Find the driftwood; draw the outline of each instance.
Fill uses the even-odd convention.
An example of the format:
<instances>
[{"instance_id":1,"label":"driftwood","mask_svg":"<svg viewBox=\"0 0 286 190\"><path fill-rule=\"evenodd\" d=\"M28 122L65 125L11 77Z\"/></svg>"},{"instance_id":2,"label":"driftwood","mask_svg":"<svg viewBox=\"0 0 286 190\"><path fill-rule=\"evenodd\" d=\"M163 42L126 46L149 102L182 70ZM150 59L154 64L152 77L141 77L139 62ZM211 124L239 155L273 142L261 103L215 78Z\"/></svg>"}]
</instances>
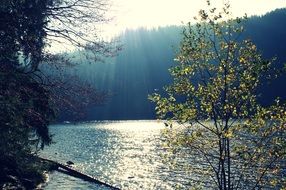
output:
<instances>
[{"instance_id":1,"label":"driftwood","mask_svg":"<svg viewBox=\"0 0 286 190\"><path fill-rule=\"evenodd\" d=\"M86 174L84 174L63 164L57 162L49 159L43 158L39 158L42 159L44 161L54 164L57 171L74 177L79 178L83 180L95 183L99 185L101 185L111 188L109 189L119 190L121 189L114 187L93 177Z\"/></svg>"}]
</instances>

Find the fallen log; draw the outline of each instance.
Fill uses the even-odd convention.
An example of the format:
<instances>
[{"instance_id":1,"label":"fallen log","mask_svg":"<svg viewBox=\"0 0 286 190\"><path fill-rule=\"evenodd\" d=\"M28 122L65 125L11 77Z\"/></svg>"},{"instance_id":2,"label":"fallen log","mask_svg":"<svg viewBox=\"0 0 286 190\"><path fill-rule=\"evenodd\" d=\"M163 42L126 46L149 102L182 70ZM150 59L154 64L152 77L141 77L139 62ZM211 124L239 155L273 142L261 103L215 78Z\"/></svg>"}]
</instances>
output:
<instances>
[{"instance_id":1,"label":"fallen log","mask_svg":"<svg viewBox=\"0 0 286 190\"><path fill-rule=\"evenodd\" d=\"M41 160L54 164L56 166L56 170L59 172L69 175L74 177L79 178L83 180L95 183L99 185L101 185L111 188L109 189L120 190L119 188L112 186L93 177L86 174L80 172L65 165L55 161L45 158L40 157Z\"/></svg>"}]
</instances>

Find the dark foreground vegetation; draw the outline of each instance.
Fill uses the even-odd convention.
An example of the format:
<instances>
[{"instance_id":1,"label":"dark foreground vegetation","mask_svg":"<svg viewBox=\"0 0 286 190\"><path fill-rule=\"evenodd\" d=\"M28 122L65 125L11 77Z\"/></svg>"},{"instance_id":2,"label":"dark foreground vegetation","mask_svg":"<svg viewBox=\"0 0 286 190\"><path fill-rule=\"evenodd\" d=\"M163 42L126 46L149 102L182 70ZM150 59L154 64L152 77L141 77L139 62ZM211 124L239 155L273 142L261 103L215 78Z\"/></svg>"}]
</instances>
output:
<instances>
[{"instance_id":1,"label":"dark foreground vegetation","mask_svg":"<svg viewBox=\"0 0 286 190\"><path fill-rule=\"evenodd\" d=\"M93 55L93 60L103 55L111 55L113 51L107 43L99 41L94 31L97 23L106 21L103 16L106 4L100 1L90 0L2 0L0 6L0 123L0 189L33 189L40 183L44 181L43 171L50 170L52 166L37 158L38 151L53 142L47 126L56 118L57 113L68 110L71 115L82 116L86 104L95 104L103 100L103 94L99 93L93 88L74 77L63 75L62 70L66 67L72 65L70 61L63 56L49 53L45 48L52 42L64 42L86 50ZM42 67L49 68L49 72L43 72Z\"/></svg>"},{"instance_id":2,"label":"dark foreground vegetation","mask_svg":"<svg viewBox=\"0 0 286 190\"><path fill-rule=\"evenodd\" d=\"M1 189L34 189L40 187L41 184L45 182L46 178L45 173L46 173L55 169L56 165L50 162L45 161L41 159L36 156L30 155L23 155L21 160L17 159L14 157L2 157L1 164L0 181L0 185Z\"/></svg>"}]
</instances>

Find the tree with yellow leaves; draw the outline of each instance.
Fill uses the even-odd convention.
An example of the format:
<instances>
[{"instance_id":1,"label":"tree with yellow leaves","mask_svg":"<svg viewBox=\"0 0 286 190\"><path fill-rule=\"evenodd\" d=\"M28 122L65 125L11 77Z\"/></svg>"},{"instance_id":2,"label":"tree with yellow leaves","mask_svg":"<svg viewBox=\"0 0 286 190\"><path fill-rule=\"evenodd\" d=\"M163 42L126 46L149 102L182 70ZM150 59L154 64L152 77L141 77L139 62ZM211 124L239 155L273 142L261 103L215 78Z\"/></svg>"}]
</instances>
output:
<instances>
[{"instance_id":1,"label":"tree with yellow leaves","mask_svg":"<svg viewBox=\"0 0 286 190\"><path fill-rule=\"evenodd\" d=\"M173 78L173 83L165 88L165 96L155 93L148 98L156 104L156 111L159 118L167 118L170 122L164 133L166 149L172 152L172 164L184 166L190 174L190 186L223 190L246 189L281 189L286 185L285 172L285 154L286 140L285 136L286 122L286 106L277 99L272 106L264 107L257 102L258 94L258 88L262 81L271 79L271 65L276 60L265 60L250 39L244 40L240 39L243 28L242 23L245 18L230 18L229 5L225 5L222 11L218 13L215 8L200 11L195 25L189 24L184 30L179 52L176 58L177 64L169 70ZM171 121L181 124L172 127Z\"/></svg>"}]
</instances>

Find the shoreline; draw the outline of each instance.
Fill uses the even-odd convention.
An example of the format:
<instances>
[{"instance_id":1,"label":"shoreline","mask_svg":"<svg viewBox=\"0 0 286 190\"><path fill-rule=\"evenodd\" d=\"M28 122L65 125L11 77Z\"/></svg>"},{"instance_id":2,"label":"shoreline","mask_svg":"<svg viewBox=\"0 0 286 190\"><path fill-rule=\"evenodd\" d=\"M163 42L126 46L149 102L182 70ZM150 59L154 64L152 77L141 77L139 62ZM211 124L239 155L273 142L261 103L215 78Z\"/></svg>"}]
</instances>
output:
<instances>
[{"instance_id":1,"label":"shoreline","mask_svg":"<svg viewBox=\"0 0 286 190\"><path fill-rule=\"evenodd\" d=\"M50 171L46 171L43 173L44 179L45 177L44 182L41 183L37 185L38 186L34 189L41 189L41 190L45 188L47 185L47 184L50 180L50 173L54 171L55 170Z\"/></svg>"},{"instance_id":2,"label":"shoreline","mask_svg":"<svg viewBox=\"0 0 286 190\"><path fill-rule=\"evenodd\" d=\"M55 170L55 165L44 160L37 156L32 155L24 158L29 164L21 166L16 166L15 169L7 166L5 170L7 170L2 175L1 184L0 188L5 190L6 189L17 189L21 190L38 189L42 189L49 180L49 173Z\"/></svg>"}]
</instances>

